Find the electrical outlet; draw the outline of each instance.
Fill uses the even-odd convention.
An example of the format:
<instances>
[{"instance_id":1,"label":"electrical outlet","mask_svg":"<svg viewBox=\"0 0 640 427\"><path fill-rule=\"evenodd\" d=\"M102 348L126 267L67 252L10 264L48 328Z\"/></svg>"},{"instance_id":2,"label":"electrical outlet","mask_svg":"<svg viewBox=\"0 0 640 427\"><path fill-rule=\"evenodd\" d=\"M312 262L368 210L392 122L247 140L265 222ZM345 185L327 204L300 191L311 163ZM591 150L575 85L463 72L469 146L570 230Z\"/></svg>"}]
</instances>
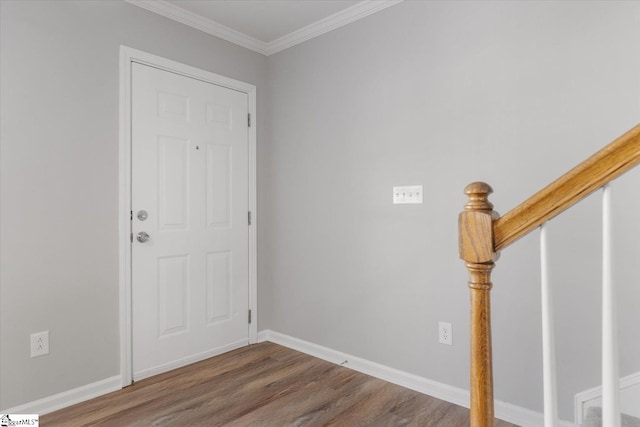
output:
<instances>
[{"instance_id":1,"label":"electrical outlet","mask_svg":"<svg viewBox=\"0 0 640 427\"><path fill-rule=\"evenodd\" d=\"M443 322L439 322L439 343L448 345L452 345L452 327L451 323Z\"/></svg>"},{"instance_id":2,"label":"electrical outlet","mask_svg":"<svg viewBox=\"0 0 640 427\"><path fill-rule=\"evenodd\" d=\"M49 354L49 331L44 331L40 332L31 334L31 358L44 355Z\"/></svg>"}]
</instances>

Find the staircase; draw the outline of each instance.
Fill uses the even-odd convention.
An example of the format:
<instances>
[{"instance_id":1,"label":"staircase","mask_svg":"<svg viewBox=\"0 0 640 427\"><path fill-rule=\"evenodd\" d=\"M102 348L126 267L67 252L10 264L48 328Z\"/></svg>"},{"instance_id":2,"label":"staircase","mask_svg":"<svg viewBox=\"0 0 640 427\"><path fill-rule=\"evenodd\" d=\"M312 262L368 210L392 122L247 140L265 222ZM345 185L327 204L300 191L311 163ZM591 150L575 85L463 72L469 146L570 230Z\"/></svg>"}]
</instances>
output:
<instances>
[{"instance_id":1,"label":"staircase","mask_svg":"<svg viewBox=\"0 0 640 427\"><path fill-rule=\"evenodd\" d=\"M468 200L459 218L459 253L469 273L469 284L471 299L471 427L492 427L494 423L494 411L490 292L492 287L491 274L500 252L519 239L541 227L541 268L544 390L544 411L545 427L558 426L555 361L555 345L553 333L552 302L548 276L548 256L545 223L563 212L597 190L603 189L602 326L602 410L595 408L587 414L583 426L636 427L637 418L620 414L620 409L615 288L612 277L611 242L611 182L627 171L640 163L640 125L638 125L501 217L494 210L488 196L494 191L488 184L480 182L469 184L465 189Z\"/></svg>"}]
</instances>

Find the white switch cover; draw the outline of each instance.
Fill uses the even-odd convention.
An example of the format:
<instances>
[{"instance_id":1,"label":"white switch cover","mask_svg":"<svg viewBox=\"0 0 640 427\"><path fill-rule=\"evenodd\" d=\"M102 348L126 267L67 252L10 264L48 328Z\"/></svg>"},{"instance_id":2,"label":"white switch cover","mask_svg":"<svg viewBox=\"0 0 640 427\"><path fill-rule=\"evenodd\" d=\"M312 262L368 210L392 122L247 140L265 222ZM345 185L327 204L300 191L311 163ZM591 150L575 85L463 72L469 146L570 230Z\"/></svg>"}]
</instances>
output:
<instances>
[{"instance_id":1,"label":"white switch cover","mask_svg":"<svg viewBox=\"0 0 640 427\"><path fill-rule=\"evenodd\" d=\"M411 186L401 186L393 187L393 204L423 204L423 189L422 185L413 185Z\"/></svg>"}]
</instances>

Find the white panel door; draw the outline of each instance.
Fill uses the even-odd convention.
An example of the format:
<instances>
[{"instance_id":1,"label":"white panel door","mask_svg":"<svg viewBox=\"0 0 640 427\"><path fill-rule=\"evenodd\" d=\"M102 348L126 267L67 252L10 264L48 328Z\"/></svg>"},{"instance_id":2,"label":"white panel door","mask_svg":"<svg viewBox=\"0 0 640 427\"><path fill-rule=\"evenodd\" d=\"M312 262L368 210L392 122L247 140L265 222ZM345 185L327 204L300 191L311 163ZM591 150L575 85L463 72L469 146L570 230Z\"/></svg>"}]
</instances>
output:
<instances>
[{"instance_id":1,"label":"white panel door","mask_svg":"<svg viewBox=\"0 0 640 427\"><path fill-rule=\"evenodd\" d=\"M144 65L132 63L132 299L133 377L139 380L249 343L248 303L248 94ZM149 239L142 242L138 240L138 233L148 233Z\"/></svg>"}]
</instances>

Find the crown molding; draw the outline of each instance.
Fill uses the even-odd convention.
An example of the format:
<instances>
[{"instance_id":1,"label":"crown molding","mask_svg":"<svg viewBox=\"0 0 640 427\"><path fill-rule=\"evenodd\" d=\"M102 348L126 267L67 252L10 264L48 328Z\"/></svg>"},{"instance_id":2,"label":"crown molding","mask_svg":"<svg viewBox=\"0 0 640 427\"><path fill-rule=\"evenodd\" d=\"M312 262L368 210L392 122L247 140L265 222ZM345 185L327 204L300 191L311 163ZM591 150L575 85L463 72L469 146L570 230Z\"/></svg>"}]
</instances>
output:
<instances>
[{"instance_id":1,"label":"crown molding","mask_svg":"<svg viewBox=\"0 0 640 427\"><path fill-rule=\"evenodd\" d=\"M404 0L366 0L302 28L268 43L263 42L248 35L188 11L164 0L124 0L131 4L145 9L212 35L238 45L267 56L271 55L331 31L399 3Z\"/></svg>"},{"instance_id":2,"label":"crown molding","mask_svg":"<svg viewBox=\"0 0 640 427\"><path fill-rule=\"evenodd\" d=\"M164 0L125 0L126 2L158 14L230 42L262 54L266 56L267 48L267 44L243 33L188 11Z\"/></svg>"},{"instance_id":3,"label":"crown molding","mask_svg":"<svg viewBox=\"0 0 640 427\"><path fill-rule=\"evenodd\" d=\"M326 33L402 2L404 0L366 0L302 28L268 43L265 54L268 56L276 53Z\"/></svg>"}]
</instances>

